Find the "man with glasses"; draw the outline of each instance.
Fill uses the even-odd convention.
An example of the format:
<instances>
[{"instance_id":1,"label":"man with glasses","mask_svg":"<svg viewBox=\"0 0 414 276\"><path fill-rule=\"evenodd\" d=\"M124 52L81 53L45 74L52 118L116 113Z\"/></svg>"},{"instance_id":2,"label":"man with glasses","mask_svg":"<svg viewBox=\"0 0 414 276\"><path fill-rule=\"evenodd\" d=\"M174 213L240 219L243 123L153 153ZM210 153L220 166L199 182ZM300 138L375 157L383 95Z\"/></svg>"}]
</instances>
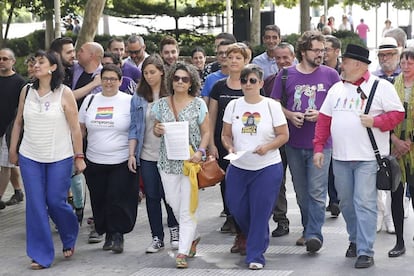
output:
<instances>
[{"instance_id":1,"label":"man with glasses","mask_svg":"<svg viewBox=\"0 0 414 276\"><path fill-rule=\"evenodd\" d=\"M340 200L340 208L346 223L350 244L345 254L347 258L358 257L354 264L355 268L368 268L374 264L374 252L373 248L376 235L377 207L377 190L376 186L377 162L371 142L368 135L367 128L371 128L381 155L388 155L390 151L390 133L404 118L404 109L395 88L390 82L379 79L369 73L368 66L371 62L369 58L369 49L358 45L348 44L345 52L342 56L341 73L342 81L335 84L330 90L320 110L319 117L316 127L314 143L314 165L321 169L325 160L331 158L322 152L331 137L333 142L333 169L335 177L335 184ZM368 114L364 114L368 98L377 79L378 83Z\"/></svg>"},{"instance_id":2,"label":"man with glasses","mask_svg":"<svg viewBox=\"0 0 414 276\"><path fill-rule=\"evenodd\" d=\"M125 55L125 44L122 38L118 38L116 37L111 39L108 43L107 50L108 51L114 54L117 54L121 62L120 66L121 66L122 73L123 77L127 77L131 79L136 83L139 83L140 80L142 75L140 70L136 65L126 61L122 60L124 55Z\"/></svg>"},{"instance_id":3,"label":"man with glasses","mask_svg":"<svg viewBox=\"0 0 414 276\"><path fill-rule=\"evenodd\" d=\"M379 63L380 68L372 73L374 75L387 80L392 83L394 83L395 78L401 73L401 69L399 65L400 57L399 58L401 48L398 46L397 42L394 38L390 37L384 37L381 42L377 50L377 55Z\"/></svg>"},{"instance_id":4,"label":"man with glasses","mask_svg":"<svg viewBox=\"0 0 414 276\"><path fill-rule=\"evenodd\" d=\"M11 173L11 168L15 166L8 161L8 149L6 141L6 130L11 131L13 120L15 116L19 101L19 96L23 86L24 86L25 82L23 78L12 69L16 61L15 56L12 50L7 48L0 49L0 78L1 96L2 100L0 102L0 164L1 168L0 175L0 209L4 209L6 207L6 203L2 201L2 197L7 187ZM19 199L23 200L23 194L21 190L20 183L13 181L15 192L19 189Z\"/></svg>"},{"instance_id":5,"label":"man with glasses","mask_svg":"<svg viewBox=\"0 0 414 276\"><path fill-rule=\"evenodd\" d=\"M252 63L260 66L264 71L264 79L268 78L269 76L278 72L278 68L276 62L274 51L277 46L281 41L280 32L280 28L275 25L267 25L264 30L263 43L266 47L266 51L252 59Z\"/></svg>"},{"instance_id":6,"label":"man with glasses","mask_svg":"<svg viewBox=\"0 0 414 276\"><path fill-rule=\"evenodd\" d=\"M218 60L220 55L218 55L218 47L222 41L226 40L230 40L232 43L236 43L237 41L233 34L223 32L217 35L214 43L217 60L210 63L206 65L204 70L202 74L202 87L208 75L217 71L221 69L221 65L219 61Z\"/></svg>"},{"instance_id":7,"label":"man with glasses","mask_svg":"<svg viewBox=\"0 0 414 276\"><path fill-rule=\"evenodd\" d=\"M297 202L301 211L303 230L302 236L297 240L296 245L305 245L308 252L312 253L316 252L322 247L323 239L321 230L325 217L325 206L327 190L328 172L331 150L331 143L327 143L324 152L326 157L321 170L313 166L313 141L316 122L318 120L319 110L331 86L340 80L338 73L332 68L322 65L325 51L325 37L318 31L307 31L297 40L296 55L299 63L287 68L287 78L285 84L286 89L282 93L282 74L278 74L275 81L271 97L281 101L288 123L291 137L285 147L288 162L296 195Z\"/></svg>"},{"instance_id":8,"label":"man with glasses","mask_svg":"<svg viewBox=\"0 0 414 276\"><path fill-rule=\"evenodd\" d=\"M217 47L217 61L220 66L221 69L208 75L205 80L204 85L201 92L201 95L205 101L208 106L209 100L209 96L212 89L215 83L219 80L227 77L229 73L228 67L226 63L227 58L226 54L228 47L234 43L232 40L222 40Z\"/></svg>"},{"instance_id":9,"label":"man with glasses","mask_svg":"<svg viewBox=\"0 0 414 276\"><path fill-rule=\"evenodd\" d=\"M141 36L133 35L132 35L128 38L127 43L127 49L126 54L127 52L128 56L125 61L136 66L141 70L142 65L144 61L149 55L145 50L146 50L146 46L144 40Z\"/></svg>"}]
</instances>

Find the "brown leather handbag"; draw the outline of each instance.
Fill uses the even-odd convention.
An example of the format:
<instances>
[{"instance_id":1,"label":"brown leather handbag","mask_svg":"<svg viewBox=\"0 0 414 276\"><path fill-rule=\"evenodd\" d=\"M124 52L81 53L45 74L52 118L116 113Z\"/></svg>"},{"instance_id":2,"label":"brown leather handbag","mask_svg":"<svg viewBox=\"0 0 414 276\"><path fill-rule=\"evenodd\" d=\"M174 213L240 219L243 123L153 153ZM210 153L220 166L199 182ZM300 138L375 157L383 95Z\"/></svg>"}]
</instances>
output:
<instances>
[{"instance_id":1,"label":"brown leather handbag","mask_svg":"<svg viewBox=\"0 0 414 276\"><path fill-rule=\"evenodd\" d=\"M201 165L201 169L198 173L197 175L198 181L198 185L199 189L206 188L206 187L215 186L215 185L223 180L225 176L225 174L224 170L222 170L214 156L208 156L207 160L202 163Z\"/></svg>"}]
</instances>

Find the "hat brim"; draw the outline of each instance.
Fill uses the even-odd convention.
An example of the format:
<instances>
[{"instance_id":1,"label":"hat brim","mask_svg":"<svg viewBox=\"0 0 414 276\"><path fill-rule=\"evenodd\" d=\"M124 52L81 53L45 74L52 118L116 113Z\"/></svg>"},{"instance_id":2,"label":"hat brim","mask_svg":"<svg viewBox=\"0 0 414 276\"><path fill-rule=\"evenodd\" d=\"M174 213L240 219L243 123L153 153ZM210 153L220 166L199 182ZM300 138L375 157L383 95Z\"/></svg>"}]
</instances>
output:
<instances>
[{"instance_id":1,"label":"hat brim","mask_svg":"<svg viewBox=\"0 0 414 276\"><path fill-rule=\"evenodd\" d=\"M364 57L350 53L344 53L342 56L342 58L349 58L358 60L368 64L372 63L371 62L370 60Z\"/></svg>"},{"instance_id":2,"label":"hat brim","mask_svg":"<svg viewBox=\"0 0 414 276\"><path fill-rule=\"evenodd\" d=\"M381 48L377 49L377 52L380 52L390 50L397 50L399 54L400 52L401 54L402 47L397 47L395 48Z\"/></svg>"}]
</instances>

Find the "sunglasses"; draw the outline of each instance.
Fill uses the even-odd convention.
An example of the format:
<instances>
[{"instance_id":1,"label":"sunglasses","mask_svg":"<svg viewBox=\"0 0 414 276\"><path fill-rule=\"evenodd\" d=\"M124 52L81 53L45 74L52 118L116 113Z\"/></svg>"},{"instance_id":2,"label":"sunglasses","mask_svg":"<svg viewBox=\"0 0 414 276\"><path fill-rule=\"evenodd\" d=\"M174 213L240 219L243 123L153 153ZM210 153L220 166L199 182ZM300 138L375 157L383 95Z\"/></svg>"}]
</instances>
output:
<instances>
[{"instance_id":1,"label":"sunglasses","mask_svg":"<svg viewBox=\"0 0 414 276\"><path fill-rule=\"evenodd\" d=\"M131 55L138 55L141 51L143 49L140 49L135 51L129 50L128 49L128 53Z\"/></svg>"},{"instance_id":2,"label":"sunglasses","mask_svg":"<svg viewBox=\"0 0 414 276\"><path fill-rule=\"evenodd\" d=\"M246 78L241 78L240 80L241 84L247 84L248 82L248 81L252 84L256 84L258 81L258 79L254 78L244 79Z\"/></svg>"},{"instance_id":3,"label":"sunglasses","mask_svg":"<svg viewBox=\"0 0 414 276\"><path fill-rule=\"evenodd\" d=\"M357 93L360 94L360 98L363 100L366 100L367 98L366 94L364 93L362 89L358 86L357 89Z\"/></svg>"},{"instance_id":4,"label":"sunglasses","mask_svg":"<svg viewBox=\"0 0 414 276\"><path fill-rule=\"evenodd\" d=\"M190 81L190 77L185 76L183 77L179 77L181 76L174 75L173 77L173 81L175 82L179 82L180 80L184 83L189 83Z\"/></svg>"}]
</instances>

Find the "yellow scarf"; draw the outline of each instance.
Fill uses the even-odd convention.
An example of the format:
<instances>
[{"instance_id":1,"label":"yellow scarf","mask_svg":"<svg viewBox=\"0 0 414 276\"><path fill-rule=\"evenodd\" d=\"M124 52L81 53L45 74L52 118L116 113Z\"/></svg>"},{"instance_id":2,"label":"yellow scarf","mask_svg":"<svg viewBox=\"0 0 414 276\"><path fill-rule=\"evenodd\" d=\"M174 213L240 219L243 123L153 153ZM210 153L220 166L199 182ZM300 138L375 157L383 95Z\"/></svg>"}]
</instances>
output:
<instances>
[{"instance_id":1,"label":"yellow scarf","mask_svg":"<svg viewBox=\"0 0 414 276\"><path fill-rule=\"evenodd\" d=\"M414 129L414 124L413 122L414 118L414 114L413 110L414 106L414 86L411 90L411 95L406 112L406 116L407 118L394 129L394 133L400 140L401 138L400 136L402 131L402 127L405 122L406 128L405 132L407 137L402 137L404 140L408 138L408 134L412 133ZM413 174L414 170L414 144L411 144L411 148L410 151L399 159L399 163L402 175L402 183L406 183L406 167L410 168L410 174ZM397 77L396 77L394 85L402 103L404 103L405 99L405 88L404 83L403 74L401 74Z\"/></svg>"},{"instance_id":2,"label":"yellow scarf","mask_svg":"<svg viewBox=\"0 0 414 276\"><path fill-rule=\"evenodd\" d=\"M196 163L195 163L185 160L183 164L183 174L187 176L189 176L191 188L190 199L190 214L194 219L194 214L198 206L198 185L197 174L201 169L201 165ZM190 156L193 156L194 152L191 146L190 147Z\"/></svg>"}]
</instances>

